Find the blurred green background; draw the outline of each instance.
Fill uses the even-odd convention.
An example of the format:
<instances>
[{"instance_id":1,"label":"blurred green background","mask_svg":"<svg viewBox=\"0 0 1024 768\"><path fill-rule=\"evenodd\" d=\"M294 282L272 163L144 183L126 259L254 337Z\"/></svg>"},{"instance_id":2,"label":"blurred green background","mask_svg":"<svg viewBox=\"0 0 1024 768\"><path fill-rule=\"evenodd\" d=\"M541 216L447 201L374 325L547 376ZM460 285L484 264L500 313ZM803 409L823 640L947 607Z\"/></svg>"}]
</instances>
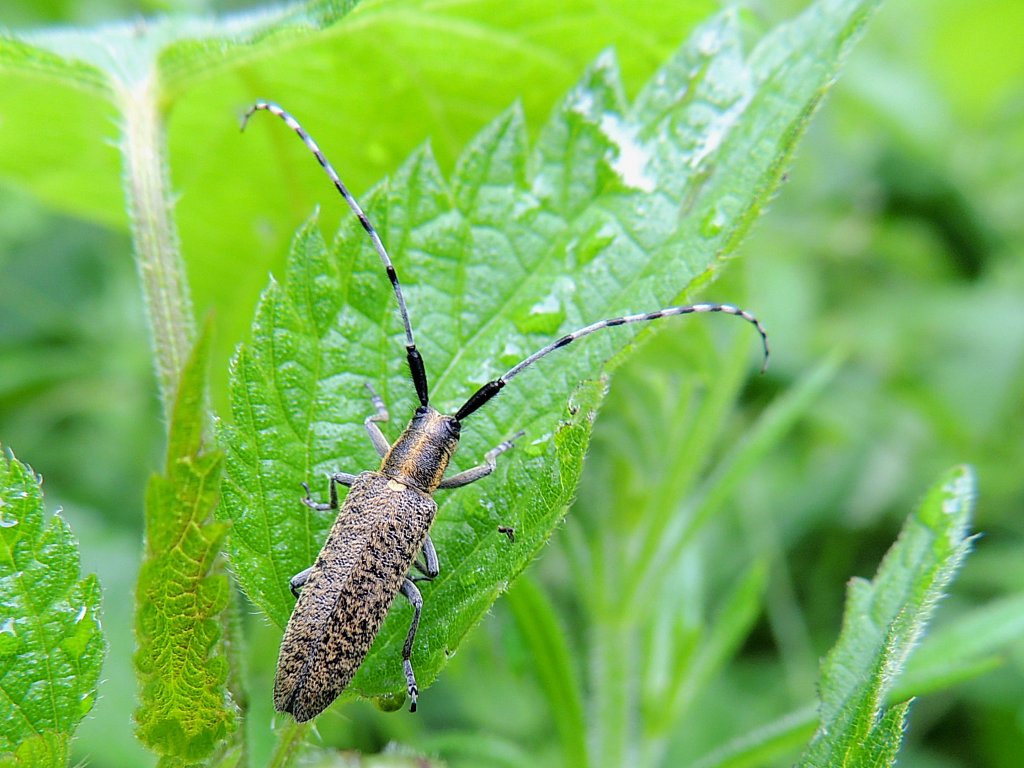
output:
<instances>
[{"instance_id":1,"label":"blurred green background","mask_svg":"<svg viewBox=\"0 0 1024 768\"><path fill-rule=\"evenodd\" d=\"M772 454L746 471L691 546L693 556L677 579L711 610L747 564L762 561L767 570L762 613L736 655L688 711L685 729L663 744L666 764L689 764L724 740L812 702L819 658L837 638L847 578L871 575L918 497L949 465L967 461L976 467L980 488L975 527L983 535L935 620L939 629L984 606L1021 595L1024 582L1024 166L1024 6L1017 0L889 2L875 18L809 131L777 199L741 248L742 257L703 298L736 301L755 310L770 330L774 357L768 375L748 381L721 422L703 471L711 471L770 402L829 359L839 363L835 375ZM139 556L143 487L161 458L163 431L128 232L48 209L17 184L0 179L0 440L43 475L49 506L62 507L81 543L84 570L99 572L105 591L104 620L111 646L96 708L79 732L77 755L98 767L152 764L132 738L129 723L134 703L130 601ZM595 642L574 589L573 541L593 530L629 531L622 518L665 500L662 492L675 472L691 420L742 355L732 335L691 328L685 337L660 332L619 370L598 424L577 502L560 533L528 576L550 596L574 653L581 685L600 688L586 662ZM325 743L370 751L394 741L445 754L454 764L556 764L560 756L534 666L506 600L500 602L430 691L430 705L415 717L379 714L367 703L333 710L319 724ZM1011 638L988 669L916 701L901 766L1018 766L1024 750L1024 643ZM17 29L53 23L90 23L164 10L222 10L243 4L5 1L0 24ZM266 750L269 680L276 655L276 633L251 616L252 743ZM200 285L195 289L200 312L215 306L223 351L232 348L252 306L224 306ZM357 193L402 158L384 151L355 176ZM798 3L753 3L751 18L770 24L800 8ZM171 123L172 170L176 147L194 143L189 120ZM479 124L434 143L448 159ZM174 176L193 205L203 205L202 185ZM224 253L225 265L189 265L191 271L237 269L239 254ZM536 127L552 104L526 102L528 117ZM634 94L645 73L637 70L626 83ZM697 2L695 17L716 6ZM309 83L309 91L344 87ZM688 379L688 362L703 374Z\"/></svg>"}]
</instances>

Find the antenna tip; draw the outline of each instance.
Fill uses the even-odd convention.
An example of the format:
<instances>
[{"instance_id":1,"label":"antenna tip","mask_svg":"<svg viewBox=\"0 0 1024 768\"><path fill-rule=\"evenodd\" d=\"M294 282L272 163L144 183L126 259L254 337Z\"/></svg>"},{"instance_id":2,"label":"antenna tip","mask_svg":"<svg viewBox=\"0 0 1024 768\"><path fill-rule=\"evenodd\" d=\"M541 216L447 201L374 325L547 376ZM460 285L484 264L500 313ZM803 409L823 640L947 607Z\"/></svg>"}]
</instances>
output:
<instances>
[{"instance_id":1,"label":"antenna tip","mask_svg":"<svg viewBox=\"0 0 1024 768\"><path fill-rule=\"evenodd\" d=\"M247 109L242 116L240 122L240 130L244 132L245 129L249 120L254 113L261 110L265 110L269 108L269 102L260 99Z\"/></svg>"},{"instance_id":2,"label":"antenna tip","mask_svg":"<svg viewBox=\"0 0 1024 768\"><path fill-rule=\"evenodd\" d=\"M768 367L770 355L770 351L767 331L757 317L747 311L727 305L722 305L725 311L738 315L749 322L755 327L761 338L763 347L763 361L759 373L764 374Z\"/></svg>"},{"instance_id":3,"label":"antenna tip","mask_svg":"<svg viewBox=\"0 0 1024 768\"><path fill-rule=\"evenodd\" d=\"M757 327L761 335L763 346L763 360L760 369L760 374L763 375L766 371L768 367L770 358L770 351L767 333L761 325L760 322L757 322Z\"/></svg>"}]
</instances>

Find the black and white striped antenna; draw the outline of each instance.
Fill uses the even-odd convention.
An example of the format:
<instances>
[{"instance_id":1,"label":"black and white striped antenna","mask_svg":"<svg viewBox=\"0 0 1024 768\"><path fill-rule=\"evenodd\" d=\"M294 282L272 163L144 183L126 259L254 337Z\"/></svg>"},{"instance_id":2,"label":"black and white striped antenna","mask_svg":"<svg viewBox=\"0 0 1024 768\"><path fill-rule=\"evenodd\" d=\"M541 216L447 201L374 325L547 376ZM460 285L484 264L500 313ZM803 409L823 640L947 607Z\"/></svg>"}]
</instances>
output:
<instances>
[{"instance_id":1,"label":"black and white striped antenna","mask_svg":"<svg viewBox=\"0 0 1024 768\"><path fill-rule=\"evenodd\" d=\"M454 418L460 422L495 397L508 382L531 365L555 351L579 339L606 328L651 321L670 316L698 313L722 313L740 317L753 325L761 337L764 357L761 371L766 369L770 353L766 331L758 319L752 314L731 304L703 303L671 307L648 313L630 315L599 321L565 335L541 348L518 363L501 376L483 385L457 411ZM259 100L245 113L242 123L243 131L249 118L257 111L267 111L281 118L302 140L318 161L354 213L369 236L387 272L398 302L406 337L407 358L421 406L428 406L428 384L423 360L416 347L407 308L395 269L377 232L314 140L291 114L275 103Z\"/></svg>"},{"instance_id":2,"label":"black and white striped antenna","mask_svg":"<svg viewBox=\"0 0 1024 768\"><path fill-rule=\"evenodd\" d=\"M456 420L460 421L471 414L495 396L509 381L534 363L558 349L564 347L581 338L606 328L635 323L645 322L676 315L718 312L738 316L754 325L761 337L764 353L762 372L766 369L769 357L769 350L767 334L759 320L752 314L733 305L704 303L699 304L671 307L653 312L613 318L599 321L565 335L541 348L518 363L501 376L485 384L477 390L455 414Z\"/></svg>"},{"instance_id":3,"label":"black and white striped antenna","mask_svg":"<svg viewBox=\"0 0 1024 768\"><path fill-rule=\"evenodd\" d=\"M416 346L407 308L395 268L377 232L355 199L344 184L313 138L292 115L274 102L259 100L243 115L241 128L244 130L250 117L257 111L267 111L279 117L297 134L312 153L356 216L371 240L385 268L397 299L405 332L407 356L408 362L418 397L422 406L428 406L428 384L423 360Z\"/></svg>"}]
</instances>

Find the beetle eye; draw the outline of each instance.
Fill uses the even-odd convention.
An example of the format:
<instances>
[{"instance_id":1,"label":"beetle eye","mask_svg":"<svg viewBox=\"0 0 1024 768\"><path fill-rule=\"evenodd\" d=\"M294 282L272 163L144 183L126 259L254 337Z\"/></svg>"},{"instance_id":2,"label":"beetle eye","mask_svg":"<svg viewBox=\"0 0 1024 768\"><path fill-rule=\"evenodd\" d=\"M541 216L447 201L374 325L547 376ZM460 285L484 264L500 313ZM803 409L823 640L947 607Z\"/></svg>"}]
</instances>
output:
<instances>
[{"instance_id":1,"label":"beetle eye","mask_svg":"<svg viewBox=\"0 0 1024 768\"><path fill-rule=\"evenodd\" d=\"M429 410L427 406L420 406L416 408L415 413L416 416L423 416L427 414Z\"/></svg>"},{"instance_id":2,"label":"beetle eye","mask_svg":"<svg viewBox=\"0 0 1024 768\"><path fill-rule=\"evenodd\" d=\"M446 422L448 428L451 435L455 437L459 437L461 430L461 423L458 421L453 419Z\"/></svg>"}]
</instances>

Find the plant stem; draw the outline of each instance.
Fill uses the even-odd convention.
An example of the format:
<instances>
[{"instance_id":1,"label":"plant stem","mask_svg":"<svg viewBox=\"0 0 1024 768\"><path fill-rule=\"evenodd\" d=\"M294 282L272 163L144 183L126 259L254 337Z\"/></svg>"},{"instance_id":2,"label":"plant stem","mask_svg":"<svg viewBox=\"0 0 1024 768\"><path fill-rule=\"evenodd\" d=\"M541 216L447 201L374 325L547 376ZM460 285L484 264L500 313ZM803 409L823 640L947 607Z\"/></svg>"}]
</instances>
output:
<instances>
[{"instance_id":1,"label":"plant stem","mask_svg":"<svg viewBox=\"0 0 1024 768\"><path fill-rule=\"evenodd\" d=\"M267 768L286 768L291 765L294 759L300 752L300 747L304 743L308 724L298 723L290 719L285 725L276 729L279 740Z\"/></svg>"},{"instance_id":2,"label":"plant stem","mask_svg":"<svg viewBox=\"0 0 1024 768\"><path fill-rule=\"evenodd\" d=\"M591 684L591 717L588 748L596 768L636 764L630 753L631 730L635 724L636 701L634 683L636 675L632 625L634 616L617 600L621 592L617 580L614 553L621 544L621 539L614 532L604 531L591 538L593 574L577 587L581 594L591 594L587 607L589 615L588 654Z\"/></svg>"},{"instance_id":3,"label":"plant stem","mask_svg":"<svg viewBox=\"0 0 1024 768\"><path fill-rule=\"evenodd\" d=\"M635 720L636 697L633 689L634 671L633 637L628 626L606 614L603 620L595 616L591 639L592 687L594 703L593 713L594 717L591 748L595 766L602 767L636 765L630 737Z\"/></svg>"},{"instance_id":4,"label":"plant stem","mask_svg":"<svg viewBox=\"0 0 1024 768\"><path fill-rule=\"evenodd\" d=\"M124 189L131 224L136 264L150 328L155 370L166 425L169 430L182 374L191 355L196 336L191 299L174 216L174 199L170 185L164 114L160 106L160 90L156 68L150 68L145 75L127 80L113 79L117 101L123 116L121 148L124 160ZM246 709L245 692L241 685L238 646L240 642L236 602L218 616L224 624L220 642L230 670L227 685L244 718ZM247 760L244 724L240 725L232 740L220 746L217 765L243 765ZM224 570L224 561L218 561L213 572Z\"/></svg>"},{"instance_id":5,"label":"plant stem","mask_svg":"<svg viewBox=\"0 0 1024 768\"><path fill-rule=\"evenodd\" d=\"M153 344L156 372L166 423L170 424L170 414L180 371L190 351L195 334L190 295L173 214L173 204L166 158L166 133L158 101L158 86L153 72L137 81L119 84L117 92L124 119L121 151L124 157L124 184L132 230L137 268L144 296Z\"/></svg>"}]
</instances>

